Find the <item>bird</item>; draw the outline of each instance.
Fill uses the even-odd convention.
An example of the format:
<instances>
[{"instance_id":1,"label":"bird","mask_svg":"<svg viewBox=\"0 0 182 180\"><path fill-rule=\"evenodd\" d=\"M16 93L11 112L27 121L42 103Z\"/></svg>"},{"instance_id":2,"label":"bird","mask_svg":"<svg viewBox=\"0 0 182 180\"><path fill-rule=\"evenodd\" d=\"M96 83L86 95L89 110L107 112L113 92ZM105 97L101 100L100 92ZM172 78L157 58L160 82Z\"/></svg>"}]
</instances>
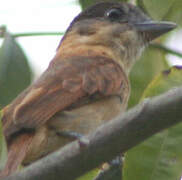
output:
<instances>
[{"instance_id":1,"label":"bird","mask_svg":"<svg viewBox=\"0 0 182 180\"><path fill-rule=\"evenodd\" d=\"M2 116L3 132L7 143L8 151L7 161L5 167L0 173L0 177L8 176L16 171L20 164L26 166L56 150L78 137L71 134L84 135L90 133L99 126L111 120L126 111L128 101L130 93L130 84L128 76L133 66L149 42L175 28L175 24L171 22L158 21L154 21L139 8L132 4L124 2L101 2L93 5L84 10L72 21L60 43L55 54L48 67L43 74L26 89L21 93L8 105L2 109Z\"/></svg>"}]
</instances>

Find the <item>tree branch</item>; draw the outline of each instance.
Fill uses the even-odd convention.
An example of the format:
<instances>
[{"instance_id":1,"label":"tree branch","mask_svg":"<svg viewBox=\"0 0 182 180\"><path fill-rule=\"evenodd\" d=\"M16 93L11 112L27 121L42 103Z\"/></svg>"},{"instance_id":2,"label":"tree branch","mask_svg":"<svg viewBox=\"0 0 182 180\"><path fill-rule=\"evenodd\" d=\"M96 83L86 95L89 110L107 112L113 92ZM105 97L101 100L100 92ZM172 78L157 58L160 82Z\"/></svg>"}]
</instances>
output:
<instances>
[{"instance_id":1,"label":"tree branch","mask_svg":"<svg viewBox=\"0 0 182 180\"><path fill-rule=\"evenodd\" d=\"M163 45L157 43L154 43L150 44L150 47L161 50L166 53L168 53L179 57L182 58L182 52L177 51L173 49L167 47Z\"/></svg>"},{"instance_id":2,"label":"tree branch","mask_svg":"<svg viewBox=\"0 0 182 180\"><path fill-rule=\"evenodd\" d=\"M18 37L22 37L35 36L58 36L66 34L63 32L30 32L26 33L18 33L11 35L16 38Z\"/></svg>"},{"instance_id":3,"label":"tree branch","mask_svg":"<svg viewBox=\"0 0 182 180\"><path fill-rule=\"evenodd\" d=\"M48 156L24 169L20 172L5 178L5 180L38 180L42 179L47 180L61 180L74 179L80 176L104 162L109 161L113 158L120 154L125 152L129 149L135 146L154 134L179 122L182 121L182 114L181 110L182 104L182 87L180 88L176 88L160 96L145 100L144 102L138 105L134 108L130 110L123 115L113 120L98 128L92 133L80 140L75 141L67 145L58 151Z\"/></svg>"},{"instance_id":4,"label":"tree branch","mask_svg":"<svg viewBox=\"0 0 182 180\"><path fill-rule=\"evenodd\" d=\"M63 35L66 33L64 32L24 32L26 33L22 33L10 34L15 38L23 37L36 36L58 36ZM148 46L152 47L150 48L159 49L167 53L172 54L181 58L182 58L182 52L177 51L173 49L167 47L161 44L157 43L152 43ZM3 38L4 37L4 33L7 31L5 26L0 26L0 38ZM131 0L131 1L134 5L135 1L135 0Z\"/></svg>"}]
</instances>

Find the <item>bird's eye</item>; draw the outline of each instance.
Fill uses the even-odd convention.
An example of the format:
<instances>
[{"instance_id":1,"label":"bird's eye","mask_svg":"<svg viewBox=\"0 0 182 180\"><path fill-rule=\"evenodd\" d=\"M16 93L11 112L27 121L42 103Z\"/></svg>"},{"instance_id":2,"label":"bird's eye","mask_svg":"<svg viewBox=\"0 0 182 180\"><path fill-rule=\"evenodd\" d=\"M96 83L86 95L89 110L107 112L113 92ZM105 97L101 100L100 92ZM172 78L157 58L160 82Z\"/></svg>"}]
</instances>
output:
<instances>
[{"instance_id":1,"label":"bird's eye","mask_svg":"<svg viewBox=\"0 0 182 180\"><path fill-rule=\"evenodd\" d=\"M110 10L106 12L106 15L109 19L114 20L118 20L122 17L124 13L119 9L115 8L111 9Z\"/></svg>"}]
</instances>

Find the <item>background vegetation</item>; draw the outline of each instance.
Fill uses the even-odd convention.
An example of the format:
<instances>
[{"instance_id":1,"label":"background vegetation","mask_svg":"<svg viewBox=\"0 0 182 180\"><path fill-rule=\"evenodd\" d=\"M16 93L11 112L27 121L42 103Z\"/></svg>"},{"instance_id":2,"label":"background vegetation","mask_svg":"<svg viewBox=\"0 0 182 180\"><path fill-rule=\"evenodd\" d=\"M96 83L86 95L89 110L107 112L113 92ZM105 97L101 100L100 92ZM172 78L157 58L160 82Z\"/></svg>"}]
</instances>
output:
<instances>
[{"instance_id":1,"label":"background vegetation","mask_svg":"<svg viewBox=\"0 0 182 180\"><path fill-rule=\"evenodd\" d=\"M179 124L174 127L157 134L146 141L127 152L125 155L124 165L122 169L123 173L123 180L133 180L137 179L144 180L180 180L182 172L182 134L181 136L182 128L182 124ZM165 43L169 36L175 36L175 31L164 36L151 44L132 70L130 77L132 91L129 103L129 109L140 101L146 98L158 95L170 89L182 85L182 71L180 66L176 67L170 67L168 63L167 54L171 54L182 57L182 54L166 47ZM0 108L2 108L8 104L24 89L30 84L33 76L33 71L29 65L28 59L24 53L23 48L16 42L16 34L11 34L7 32L5 27L1 27L0 32L0 37L3 38L3 42L0 48ZM166 20L175 22L179 25L176 31L180 30L182 25L182 0L118 0L116 1L127 1L135 3L139 6L148 14L153 18L157 20ZM6 158L6 147L2 131L1 123L0 126L0 169L3 168ZM92 4L100 0L79 0L80 5L83 9ZM93 179L97 174L98 170L96 169L80 179ZM39 35L47 35L45 32Z\"/></svg>"}]
</instances>

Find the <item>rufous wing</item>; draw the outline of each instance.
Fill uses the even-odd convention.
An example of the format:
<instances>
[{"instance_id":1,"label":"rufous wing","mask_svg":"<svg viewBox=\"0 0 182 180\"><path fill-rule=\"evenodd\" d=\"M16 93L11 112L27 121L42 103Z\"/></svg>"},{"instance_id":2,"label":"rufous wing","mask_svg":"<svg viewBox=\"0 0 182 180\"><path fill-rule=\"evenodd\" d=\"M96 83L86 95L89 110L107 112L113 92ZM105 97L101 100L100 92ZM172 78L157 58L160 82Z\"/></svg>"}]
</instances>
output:
<instances>
[{"instance_id":1,"label":"rufous wing","mask_svg":"<svg viewBox=\"0 0 182 180\"><path fill-rule=\"evenodd\" d=\"M22 93L8 106L3 110L3 127L6 138L8 138L13 134L23 129L34 129L39 127L43 124L47 122L55 113L61 111L78 102L83 98L90 97L88 96L98 93L103 96L106 96L120 93L122 85L126 79L126 77L121 67L111 59L104 57L97 56L95 57L88 57L81 56L69 58L65 60L54 59L51 63L48 68L37 81L36 81L27 89Z\"/></svg>"},{"instance_id":2,"label":"rufous wing","mask_svg":"<svg viewBox=\"0 0 182 180\"><path fill-rule=\"evenodd\" d=\"M25 133L23 134L22 134L18 137L13 140L9 145L8 151L8 155L6 164L3 170L1 171L0 172L0 179L5 177L12 173L12 172L16 171L18 167L22 162L26 155L29 149L28 149L30 144L31 144L34 134L29 134Z\"/></svg>"}]
</instances>

